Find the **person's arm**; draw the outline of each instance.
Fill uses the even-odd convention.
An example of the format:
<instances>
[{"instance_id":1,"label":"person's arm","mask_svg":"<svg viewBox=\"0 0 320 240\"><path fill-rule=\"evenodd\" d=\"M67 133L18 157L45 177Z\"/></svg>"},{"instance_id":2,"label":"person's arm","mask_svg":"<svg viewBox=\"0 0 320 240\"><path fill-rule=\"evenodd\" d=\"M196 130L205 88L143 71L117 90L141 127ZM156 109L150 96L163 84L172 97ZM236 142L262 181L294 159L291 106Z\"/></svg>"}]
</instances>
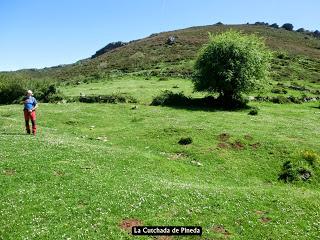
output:
<instances>
[{"instance_id":1,"label":"person's arm","mask_svg":"<svg viewBox=\"0 0 320 240\"><path fill-rule=\"evenodd\" d=\"M37 102L34 107L33 106L32 111L34 111L38 106Z\"/></svg>"},{"instance_id":2,"label":"person's arm","mask_svg":"<svg viewBox=\"0 0 320 240\"><path fill-rule=\"evenodd\" d=\"M26 96L25 98L24 96L21 102L23 104L24 104L26 100Z\"/></svg>"},{"instance_id":3,"label":"person's arm","mask_svg":"<svg viewBox=\"0 0 320 240\"><path fill-rule=\"evenodd\" d=\"M35 98L33 103L34 105L34 107L30 110L34 111L38 106L38 104Z\"/></svg>"}]
</instances>

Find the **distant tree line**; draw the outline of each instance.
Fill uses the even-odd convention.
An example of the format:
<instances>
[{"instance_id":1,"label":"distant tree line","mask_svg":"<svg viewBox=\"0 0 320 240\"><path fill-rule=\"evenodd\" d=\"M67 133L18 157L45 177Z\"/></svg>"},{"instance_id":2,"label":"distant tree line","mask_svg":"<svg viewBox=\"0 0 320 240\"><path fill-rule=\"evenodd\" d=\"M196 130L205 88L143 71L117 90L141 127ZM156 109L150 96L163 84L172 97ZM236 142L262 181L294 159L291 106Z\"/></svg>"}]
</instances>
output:
<instances>
[{"instance_id":1,"label":"distant tree line","mask_svg":"<svg viewBox=\"0 0 320 240\"><path fill-rule=\"evenodd\" d=\"M316 38L320 38L320 31L318 30L313 31L307 30L303 28L300 28L295 31L297 32L303 33L305 34L316 37ZM254 25L260 25L267 26L278 29L280 26L276 23L270 24L266 22L255 22ZM289 31L293 31L294 27L293 24L289 23L286 23L281 26L281 29L282 28Z\"/></svg>"},{"instance_id":2,"label":"distant tree line","mask_svg":"<svg viewBox=\"0 0 320 240\"><path fill-rule=\"evenodd\" d=\"M280 28L290 31L294 31L294 27L293 24L289 23L284 23L281 27L276 23L270 24L266 22L255 22L254 25L258 25L267 26L273 28L279 29ZM318 30L313 31L307 30L303 28L300 28L295 31L298 32L302 33L318 38L320 38L320 31ZM217 22L216 25L223 25L223 23L221 22ZM248 25L251 23L247 22L246 24Z\"/></svg>"}]
</instances>

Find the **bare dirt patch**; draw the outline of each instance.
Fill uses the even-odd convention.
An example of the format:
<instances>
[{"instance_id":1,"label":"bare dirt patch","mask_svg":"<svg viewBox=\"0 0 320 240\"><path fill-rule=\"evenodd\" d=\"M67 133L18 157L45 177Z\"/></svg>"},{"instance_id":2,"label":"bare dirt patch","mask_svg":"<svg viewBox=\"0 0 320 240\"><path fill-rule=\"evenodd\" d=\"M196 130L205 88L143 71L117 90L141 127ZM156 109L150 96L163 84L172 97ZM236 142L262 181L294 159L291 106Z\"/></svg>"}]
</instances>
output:
<instances>
[{"instance_id":1,"label":"bare dirt patch","mask_svg":"<svg viewBox=\"0 0 320 240\"><path fill-rule=\"evenodd\" d=\"M167 158L171 160L175 160L184 159L188 157L189 156L185 153L181 152L177 153L175 153L170 155L170 156Z\"/></svg>"},{"instance_id":2,"label":"bare dirt patch","mask_svg":"<svg viewBox=\"0 0 320 240\"><path fill-rule=\"evenodd\" d=\"M218 137L219 140L223 142L227 142L230 138L230 134L226 133L221 133Z\"/></svg>"},{"instance_id":3,"label":"bare dirt patch","mask_svg":"<svg viewBox=\"0 0 320 240\"><path fill-rule=\"evenodd\" d=\"M265 211L259 210L258 209L255 213L259 215L262 215L268 213Z\"/></svg>"},{"instance_id":4,"label":"bare dirt patch","mask_svg":"<svg viewBox=\"0 0 320 240\"><path fill-rule=\"evenodd\" d=\"M217 233L224 234L222 235L228 236L232 234L221 225L217 225L213 227L213 231Z\"/></svg>"},{"instance_id":5,"label":"bare dirt patch","mask_svg":"<svg viewBox=\"0 0 320 240\"><path fill-rule=\"evenodd\" d=\"M231 135L227 133L220 133L222 134L218 135L218 140L220 141L217 146L218 148L223 149L231 148L237 150L243 150L247 148L245 147L250 147L255 150L259 148L262 145L258 142L254 143L246 142L248 141L252 141L253 139L253 137L249 134L244 135L243 139L235 139L237 140L230 139L231 137Z\"/></svg>"},{"instance_id":6,"label":"bare dirt patch","mask_svg":"<svg viewBox=\"0 0 320 240\"><path fill-rule=\"evenodd\" d=\"M272 219L268 217L261 217L260 220L262 223L267 223L271 221Z\"/></svg>"},{"instance_id":7,"label":"bare dirt patch","mask_svg":"<svg viewBox=\"0 0 320 240\"><path fill-rule=\"evenodd\" d=\"M240 141L238 140L232 143L231 144L232 148L237 150L241 150L245 149L245 145Z\"/></svg>"},{"instance_id":8,"label":"bare dirt patch","mask_svg":"<svg viewBox=\"0 0 320 240\"><path fill-rule=\"evenodd\" d=\"M257 142L257 143L250 144L250 146L254 149L258 149L261 145L261 144Z\"/></svg>"},{"instance_id":9,"label":"bare dirt patch","mask_svg":"<svg viewBox=\"0 0 320 240\"><path fill-rule=\"evenodd\" d=\"M4 169L3 172L3 174L7 176L11 176L16 174L16 170L12 169Z\"/></svg>"},{"instance_id":10,"label":"bare dirt patch","mask_svg":"<svg viewBox=\"0 0 320 240\"><path fill-rule=\"evenodd\" d=\"M228 144L224 142L220 142L219 144L218 142L218 146L217 144L218 148L225 149L229 148L229 144Z\"/></svg>"},{"instance_id":11,"label":"bare dirt patch","mask_svg":"<svg viewBox=\"0 0 320 240\"><path fill-rule=\"evenodd\" d=\"M60 170L55 170L53 174L56 176L63 176L64 174L64 172Z\"/></svg>"},{"instance_id":12,"label":"bare dirt patch","mask_svg":"<svg viewBox=\"0 0 320 240\"><path fill-rule=\"evenodd\" d=\"M247 134L244 136L244 140L245 139L250 141L254 139L253 138L251 135Z\"/></svg>"},{"instance_id":13,"label":"bare dirt patch","mask_svg":"<svg viewBox=\"0 0 320 240\"><path fill-rule=\"evenodd\" d=\"M134 219L125 219L121 221L119 225L120 227L121 228L127 231L131 231L132 229L132 227L137 226L142 226L142 222L140 220Z\"/></svg>"}]
</instances>

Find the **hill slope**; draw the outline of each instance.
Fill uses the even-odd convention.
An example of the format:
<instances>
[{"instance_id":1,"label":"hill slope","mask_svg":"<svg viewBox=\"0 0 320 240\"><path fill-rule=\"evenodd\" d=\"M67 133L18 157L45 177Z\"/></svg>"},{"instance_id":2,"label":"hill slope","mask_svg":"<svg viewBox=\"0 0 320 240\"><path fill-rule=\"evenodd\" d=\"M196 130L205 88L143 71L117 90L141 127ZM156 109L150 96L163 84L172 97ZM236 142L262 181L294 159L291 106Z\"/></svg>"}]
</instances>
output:
<instances>
[{"instance_id":1,"label":"hill slope","mask_svg":"<svg viewBox=\"0 0 320 240\"><path fill-rule=\"evenodd\" d=\"M293 32L282 29L277 29L265 26L249 25L212 25L196 27L150 35L149 37L131 42L123 46L116 48L101 55L95 58L79 61L74 64L42 69L43 70L26 70L18 71L19 74L26 75L31 78L35 78L52 77L64 80L81 76L93 76L97 77L101 74L116 70L127 72L137 71L151 69L155 70L155 74L159 74L160 70L164 74L173 74L178 73L184 75L190 73L192 68L192 61L195 57L200 47L208 41L208 32L215 34L231 29L241 31L247 34L256 34L264 38L268 46L273 50L280 52L287 52L291 57L301 55L313 62L308 68L319 68L320 50L320 40L301 33ZM170 45L165 43L169 36L174 36L176 40L175 44Z\"/></svg>"}]
</instances>

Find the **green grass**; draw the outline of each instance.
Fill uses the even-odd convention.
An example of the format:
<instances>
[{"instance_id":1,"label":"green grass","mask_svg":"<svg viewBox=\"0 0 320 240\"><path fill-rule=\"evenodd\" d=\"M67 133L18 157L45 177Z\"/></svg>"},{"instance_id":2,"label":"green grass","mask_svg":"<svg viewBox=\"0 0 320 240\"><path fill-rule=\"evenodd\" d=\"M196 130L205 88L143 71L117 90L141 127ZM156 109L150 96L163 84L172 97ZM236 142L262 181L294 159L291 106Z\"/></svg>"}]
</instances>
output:
<instances>
[{"instance_id":1,"label":"green grass","mask_svg":"<svg viewBox=\"0 0 320 240\"><path fill-rule=\"evenodd\" d=\"M131 110L132 104L92 104L71 103L67 104L41 104L38 113L39 132L36 137L23 135L23 123L21 105L0 106L0 217L0 239L153 239L132 237L119 227L121 220L129 218L138 219L146 225L199 225L203 227L203 237L209 239L224 239L224 235L213 230L215 226L223 226L230 234L229 239L317 239L320 230L319 211L320 203L319 176L306 183L285 184L276 180L283 162L299 157L300 151L307 149L320 152L319 110L316 103L279 105L268 103L254 103L259 109L259 116L249 116L247 110L234 112L222 111L210 111L147 106L139 103L136 109ZM230 133L229 142L240 141L244 144L244 149L218 148L220 133ZM193 143L183 147L177 143L181 137L192 137ZM77 95L77 89L65 88L65 92ZM151 95L146 90L146 97L141 97L147 101ZM259 148L250 147L254 143L259 143ZM130 92L130 80L126 90ZM260 218L268 219L265 223Z\"/></svg>"},{"instance_id":2,"label":"green grass","mask_svg":"<svg viewBox=\"0 0 320 240\"><path fill-rule=\"evenodd\" d=\"M206 93L194 92L192 83L190 79L173 77L146 77L136 76L133 74L129 74L118 77L100 79L100 80L96 82L83 83L76 85L64 85L60 86L60 89L63 94L67 96L76 97L82 95L103 95L120 94L134 97L139 103L148 105L152 102L153 98L159 95L163 90L169 90L176 93L181 92L185 95L195 98L201 98L207 95ZM311 97L320 97L319 93L314 92L320 88L319 83L312 83L302 80L298 82L287 80L278 81L272 80L261 90L256 90L246 95L249 96L270 96L268 97L282 96L286 97L293 96L299 98L306 96ZM277 94L270 91L275 88L282 88L287 90L287 94ZM309 90L302 91L291 89L290 86L302 86ZM284 86L278 86L279 83L284 84Z\"/></svg>"},{"instance_id":3,"label":"green grass","mask_svg":"<svg viewBox=\"0 0 320 240\"><path fill-rule=\"evenodd\" d=\"M187 95L191 95L194 97L199 97L204 96L204 94L198 93L193 93L192 83L189 79L166 77L151 77L145 78L137 76L130 75L126 75L122 77L111 78L99 81L94 83L82 84L74 86L62 86L61 90L65 95L70 96L80 96L80 94L89 95L104 95L120 93L126 95L132 96L138 100L141 104L150 104L153 98L158 95L163 91L168 89L174 92L178 92L182 91Z\"/></svg>"}]
</instances>

